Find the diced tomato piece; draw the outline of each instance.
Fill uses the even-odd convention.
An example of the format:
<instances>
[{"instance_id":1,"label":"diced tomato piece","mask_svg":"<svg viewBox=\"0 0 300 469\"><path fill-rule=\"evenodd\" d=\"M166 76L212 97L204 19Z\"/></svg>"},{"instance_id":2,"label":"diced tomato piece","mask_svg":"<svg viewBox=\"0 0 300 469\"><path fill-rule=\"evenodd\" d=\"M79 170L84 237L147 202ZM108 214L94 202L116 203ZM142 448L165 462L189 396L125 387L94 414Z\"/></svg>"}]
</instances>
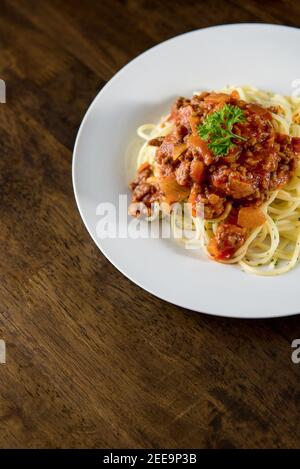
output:
<instances>
[{"instance_id":1,"label":"diced tomato piece","mask_svg":"<svg viewBox=\"0 0 300 469\"><path fill-rule=\"evenodd\" d=\"M214 239L211 239L208 245L208 251L212 257L216 260L223 260L230 259L230 258L234 252L234 248L228 248L223 250L219 249L218 244L216 238L212 238Z\"/></svg>"},{"instance_id":2,"label":"diced tomato piece","mask_svg":"<svg viewBox=\"0 0 300 469\"><path fill-rule=\"evenodd\" d=\"M160 178L159 179L159 183L160 187L164 194L164 201L170 204L177 202L180 202L187 198L190 192L189 188L179 185L176 179L174 173L172 175Z\"/></svg>"},{"instance_id":3,"label":"diced tomato piece","mask_svg":"<svg viewBox=\"0 0 300 469\"><path fill-rule=\"evenodd\" d=\"M237 90L233 90L230 95L232 99L237 100L241 99L240 98L239 92Z\"/></svg>"},{"instance_id":4,"label":"diced tomato piece","mask_svg":"<svg viewBox=\"0 0 300 469\"><path fill-rule=\"evenodd\" d=\"M223 93L210 93L209 95L204 98L204 101L211 104L217 104L221 103L224 104L230 102L231 97L230 96L229 94Z\"/></svg>"},{"instance_id":5,"label":"diced tomato piece","mask_svg":"<svg viewBox=\"0 0 300 469\"><path fill-rule=\"evenodd\" d=\"M240 208L238 215L238 225L244 228L245 228L249 229L258 227L264 224L266 220L266 216L265 215L260 207L252 207L248 206L250 207L244 207Z\"/></svg>"},{"instance_id":6,"label":"diced tomato piece","mask_svg":"<svg viewBox=\"0 0 300 469\"><path fill-rule=\"evenodd\" d=\"M233 198L238 199L249 196L253 193L255 189L253 187L250 182L242 181L240 178L236 177L232 177L229 182L228 185L228 192Z\"/></svg>"},{"instance_id":7,"label":"diced tomato piece","mask_svg":"<svg viewBox=\"0 0 300 469\"><path fill-rule=\"evenodd\" d=\"M190 119L189 119L192 132L192 133L196 134L197 133L197 129L200 123L200 117L196 116L191 116Z\"/></svg>"}]
</instances>

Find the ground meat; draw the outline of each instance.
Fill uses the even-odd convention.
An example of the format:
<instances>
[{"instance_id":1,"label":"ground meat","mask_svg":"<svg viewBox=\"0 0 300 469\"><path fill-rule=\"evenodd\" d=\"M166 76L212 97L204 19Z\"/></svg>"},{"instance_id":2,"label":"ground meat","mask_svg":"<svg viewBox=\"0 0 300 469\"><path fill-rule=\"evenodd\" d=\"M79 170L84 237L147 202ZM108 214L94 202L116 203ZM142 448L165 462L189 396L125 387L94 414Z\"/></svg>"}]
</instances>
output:
<instances>
[{"instance_id":1,"label":"ground meat","mask_svg":"<svg viewBox=\"0 0 300 469\"><path fill-rule=\"evenodd\" d=\"M148 181L152 174L152 168L148 163L144 163L139 169L137 173L136 179L130 184L130 188L132 191L132 201L129 207L128 213L132 216L138 216L142 213L148 215L151 213L151 204L159 200L161 196L160 190L157 184L154 184Z\"/></svg>"},{"instance_id":2,"label":"ground meat","mask_svg":"<svg viewBox=\"0 0 300 469\"><path fill-rule=\"evenodd\" d=\"M293 137L292 140L292 148L294 153L299 154L300 154L300 138L298 137Z\"/></svg>"},{"instance_id":3,"label":"ground meat","mask_svg":"<svg viewBox=\"0 0 300 469\"><path fill-rule=\"evenodd\" d=\"M204 215L205 219L212 219L220 217L225 210L226 198L218 195L214 193L212 193L206 189L204 192L199 194L196 200L197 204L202 203L204 206Z\"/></svg>"},{"instance_id":4,"label":"ground meat","mask_svg":"<svg viewBox=\"0 0 300 469\"><path fill-rule=\"evenodd\" d=\"M227 223L223 223L218 226L216 233L215 238L213 238L208 248L212 256L219 260L223 260L228 259L244 244L245 240L246 233L246 229Z\"/></svg>"},{"instance_id":5,"label":"ground meat","mask_svg":"<svg viewBox=\"0 0 300 469\"><path fill-rule=\"evenodd\" d=\"M151 146L159 147L163 142L164 141L164 137L156 137L158 138L154 138L148 141L148 145Z\"/></svg>"},{"instance_id":6,"label":"ground meat","mask_svg":"<svg viewBox=\"0 0 300 469\"><path fill-rule=\"evenodd\" d=\"M159 167L159 173L160 177L166 177L171 175L174 174L175 168L176 167L173 162L174 161L164 161Z\"/></svg>"},{"instance_id":7,"label":"ground meat","mask_svg":"<svg viewBox=\"0 0 300 469\"><path fill-rule=\"evenodd\" d=\"M186 186L188 185L190 178L190 162L188 161L182 161L176 169L175 171L176 179L179 185Z\"/></svg>"},{"instance_id":8,"label":"ground meat","mask_svg":"<svg viewBox=\"0 0 300 469\"><path fill-rule=\"evenodd\" d=\"M176 121L178 114L179 109L185 106L189 106L190 104L190 100L186 98L182 97L179 97L175 102L172 107L170 115L169 120L174 121Z\"/></svg>"},{"instance_id":9,"label":"ground meat","mask_svg":"<svg viewBox=\"0 0 300 469\"><path fill-rule=\"evenodd\" d=\"M226 195L230 196L234 199L239 199L244 198L254 193L256 189L256 179L252 177L251 178L243 176L240 172L224 165L222 165L215 170L211 176L211 182L214 187L219 190Z\"/></svg>"},{"instance_id":10,"label":"ground meat","mask_svg":"<svg viewBox=\"0 0 300 469\"><path fill-rule=\"evenodd\" d=\"M128 209L128 214L133 217L139 217L140 215L147 216L151 215L151 210L142 202L131 202Z\"/></svg>"},{"instance_id":11,"label":"ground meat","mask_svg":"<svg viewBox=\"0 0 300 469\"><path fill-rule=\"evenodd\" d=\"M132 182L131 182L129 186L132 191L136 191L134 190L141 184L145 183L148 178L152 175L152 169L150 165L151 164L145 163L140 166L137 172L137 174L135 180Z\"/></svg>"},{"instance_id":12,"label":"ground meat","mask_svg":"<svg viewBox=\"0 0 300 469\"><path fill-rule=\"evenodd\" d=\"M164 138L164 140L160 147L157 149L156 156L156 160L158 164L161 164L173 162L173 156L174 146L176 139L172 133Z\"/></svg>"},{"instance_id":13,"label":"ground meat","mask_svg":"<svg viewBox=\"0 0 300 469\"><path fill-rule=\"evenodd\" d=\"M176 125L179 126L186 128L188 131L190 128L190 119L193 113L193 110L191 105L187 105L185 106L180 108L177 113L177 120Z\"/></svg>"},{"instance_id":14,"label":"ground meat","mask_svg":"<svg viewBox=\"0 0 300 469\"><path fill-rule=\"evenodd\" d=\"M145 196L149 194L151 190L151 184L144 182L145 183L141 182L135 188L133 192L133 197L134 201L142 201Z\"/></svg>"}]
</instances>

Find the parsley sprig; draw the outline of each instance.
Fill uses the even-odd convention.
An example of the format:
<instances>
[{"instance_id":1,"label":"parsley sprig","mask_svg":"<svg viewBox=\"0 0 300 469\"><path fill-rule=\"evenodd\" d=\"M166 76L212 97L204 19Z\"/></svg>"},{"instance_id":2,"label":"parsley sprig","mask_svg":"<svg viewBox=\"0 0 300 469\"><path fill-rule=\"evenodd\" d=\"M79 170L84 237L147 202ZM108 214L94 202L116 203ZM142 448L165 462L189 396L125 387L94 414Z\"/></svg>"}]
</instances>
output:
<instances>
[{"instance_id":1,"label":"parsley sprig","mask_svg":"<svg viewBox=\"0 0 300 469\"><path fill-rule=\"evenodd\" d=\"M232 140L233 138L243 140L247 139L234 133L233 132L233 125L244 121L245 119L243 111L239 107L229 104L225 104L223 108L208 115L202 124L197 129L200 137L204 140L209 142L208 146L215 156L218 157L227 155L230 149L235 146Z\"/></svg>"}]
</instances>

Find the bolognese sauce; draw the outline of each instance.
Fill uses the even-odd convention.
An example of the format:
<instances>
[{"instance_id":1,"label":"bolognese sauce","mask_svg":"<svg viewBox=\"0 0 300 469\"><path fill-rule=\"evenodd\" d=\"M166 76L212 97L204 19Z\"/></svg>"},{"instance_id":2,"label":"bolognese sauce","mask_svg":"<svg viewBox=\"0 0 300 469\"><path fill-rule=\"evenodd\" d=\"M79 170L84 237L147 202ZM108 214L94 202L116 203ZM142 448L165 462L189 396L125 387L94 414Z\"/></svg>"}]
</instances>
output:
<instances>
[{"instance_id":1,"label":"bolognese sauce","mask_svg":"<svg viewBox=\"0 0 300 469\"><path fill-rule=\"evenodd\" d=\"M131 185L132 193L131 215L139 215L140 211L135 208L137 203L143 202L148 214L154 201L166 201L170 203L186 200L191 203L193 215L197 216L198 207L204 206L204 219L209 220L222 219L218 225L215 235L209 243L208 250L211 256L217 260L230 259L239 248L244 244L249 230L265 223L265 216L260 207L272 191L284 187L290 180L295 170L300 151L300 138L278 133L273 126L271 112L277 111L241 100L237 90L230 94L204 92L189 99L179 98L173 106L168 120L172 125L172 131L166 136L150 140L147 144L156 147L155 156L156 176L150 164L146 163L138 169L137 176Z\"/></svg>"}]
</instances>

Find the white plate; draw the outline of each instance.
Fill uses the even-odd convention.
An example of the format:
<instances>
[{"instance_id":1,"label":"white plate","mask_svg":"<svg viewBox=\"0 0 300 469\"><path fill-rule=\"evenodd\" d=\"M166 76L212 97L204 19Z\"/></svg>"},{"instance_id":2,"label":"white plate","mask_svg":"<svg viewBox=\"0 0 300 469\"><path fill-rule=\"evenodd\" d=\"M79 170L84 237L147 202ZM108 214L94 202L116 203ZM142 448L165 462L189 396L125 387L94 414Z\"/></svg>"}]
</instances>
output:
<instances>
[{"instance_id":1,"label":"white plate","mask_svg":"<svg viewBox=\"0 0 300 469\"><path fill-rule=\"evenodd\" d=\"M167 41L142 54L117 73L95 98L82 123L76 141L73 160L73 181L76 200L83 220L91 236L103 253L121 272L138 285L160 298L180 306L209 314L243 318L260 318L292 315L300 311L299 287L300 273L299 267L285 275L271 278L252 276L241 271L239 267L219 264L211 261L193 251L184 250L172 240L152 239L98 239L96 229L99 218L95 210L100 202L109 202L117 206L119 194L129 193L125 156L126 149L135 138L136 128L142 123L157 122L162 114L166 114L172 101L179 95L190 96L194 90L221 88L227 84L241 85L250 84L259 88L289 94L293 93L292 82L300 77L299 45L300 41L300 29L262 24L237 24L208 28L185 34Z\"/></svg>"}]
</instances>

